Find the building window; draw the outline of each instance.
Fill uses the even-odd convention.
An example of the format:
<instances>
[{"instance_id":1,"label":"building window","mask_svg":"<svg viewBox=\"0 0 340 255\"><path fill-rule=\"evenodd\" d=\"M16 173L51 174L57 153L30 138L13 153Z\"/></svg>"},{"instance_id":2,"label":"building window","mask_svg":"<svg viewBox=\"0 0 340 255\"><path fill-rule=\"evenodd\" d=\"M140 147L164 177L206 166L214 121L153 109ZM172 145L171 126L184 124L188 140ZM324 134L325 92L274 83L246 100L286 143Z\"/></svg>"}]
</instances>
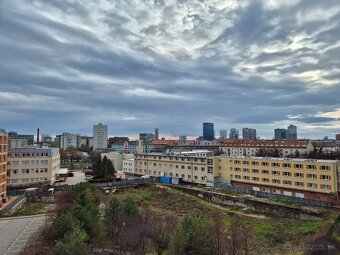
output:
<instances>
[{"instance_id":1,"label":"building window","mask_svg":"<svg viewBox=\"0 0 340 255\"><path fill-rule=\"evenodd\" d=\"M262 162L262 166L268 166L270 164L267 162Z\"/></svg>"},{"instance_id":2,"label":"building window","mask_svg":"<svg viewBox=\"0 0 340 255\"><path fill-rule=\"evenodd\" d=\"M315 170L316 168L316 166L314 165L307 165L307 169L311 170Z\"/></svg>"},{"instance_id":3,"label":"building window","mask_svg":"<svg viewBox=\"0 0 340 255\"><path fill-rule=\"evenodd\" d=\"M259 165L259 162L253 161L252 160L252 165L257 166Z\"/></svg>"},{"instance_id":4,"label":"building window","mask_svg":"<svg viewBox=\"0 0 340 255\"><path fill-rule=\"evenodd\" d=\"M310 179L316 179L316 175L314 174L309 174L306 176Z\"/></svg>"},{"instance_id":5,"label":"building window","mask_svg":"<svg viewBox=\"0 0 340 255\"><path fill-rule=\"evenodd\" d=\"M296 164L293 166L297 169L303 169L303 165L301 164Z\"/></svg>"},{"instance_id":6,"label":"building window","mask_svg":"<svg viewBox=\"0 0 340 255\"><path fill-rule=\"evenodd\" d=\"M250 177L248 176L243 176L243 179L246 180L250 180Z\"/></svg>"},{"instance_id":7,"label":"building window","mask_svg":"<svg viewBox=\"0 0 340 255\"><path fill-rule=\"evenodd\" d=\"M284 172L284 174L283 172L284 176L291 176L291 173L289 172Z\"/></svg>"},{"instance_id":8,"label":"building window","mask_svg":"<svg viewBox=\"0 0 340 255\"><path fill-rule=\"evenodd\" d=\"M262 181L265 182L270 182L269 178L262 178Z\"/></svg>"},{"instance_id":9,"label":"building window","mask_svg":"<svg viewBox=\"0 0 340 255\"><path fill-rule=\"evenodd\" d=\"M275 168L279 167L279 163L272 163L272 167L277 167Z\"/></svg>"},{"instance_id":10,"label":"building window","mask_svg":"<svg viewBox=\"0 0 340 255\"><path fill-rule=\"evenodd\" d=\"M330 180L331 179L329 175L321 175L321 179L324 180Z\"/></svg>"},{"instance_id":11,"label":"building window","mask_svg":"<svg viewBox=\"0 0 340 255\"><path fill-rule=\"evenodd\" d=\"M291 166L292 165L288 163L284 163L283 166L285 168L290 168Z\"/></svg>"},{"instance_id":12,"label":"building window","mask_svg":"<svg viewBox=\"0 0 340 255\"><path fill-rule=\"evenodd\" d=\"M299 178L303 178L303 174L301 173L295 173L295 177Z\"/></svg>"},{"instance_id":13,"label":"building window","mask_svg":"<svg viewBox=\"0 0 340 255\"><path fill-rule=\"evenodd\" d=\"M262 173L265 174L269 174L269 170L262 170Z\"/></svg>"},{"instance_id":14,"label":"building window","mask_svg":"<svg viewBox=\"0 0 340 255\"><path fill-rule=\"evenodd\" d=\"M198 178L198 176L194 176L194 179L197 180Z\"/></svg>"},{"instance_id":15,"label":"building window","mask_svg":"<svg viewBox=\"0 0 340 255\"><path fill-rule=\"evenodd\" d=\"M322 165L321 168L321 170L326 171L328 171L330 169L329 166Z\"/></svg>"},{"instance_id":16,"label":"building window","mask_svg":"<svg viewBox=\"0 0 340 255\"><path fill-rule=\"evenodd\" d=\"M244 167L243 172L248 173L250 172L250 170L246 168L245 169Z\"/></svg>"},{"instance_id":17,"label":"building window","mask_svg":"<svg viewBox=\"0 0 340 255\"><path fill-rule=\"evenodd\" d=\"M188 179L192 178L191 177L191 175L188 175Z\"/></svg>"},{"instance_id":18,"label":"building window","mask_svg":"<svg viewBox=\"0 0 340 255\"><path fill-rule=\"evenodd\" d=\"M278 171L272 171L272 175L276 175L276 176L280 175L280 172Z\"/></svg>"},{"instance_id":19,"label":"building window","mask_svg":"<svg viewBox=\"0 0 340 255\"><path fill-rule=\"evenodd\" d=\"M29 169L22 169L22 174L29 174Z\"/></svg>"},{"instance_id":20,"label":"building window","mask_svg":"<svg viewBox=\"0 0 340 255\"><path fill-rule=\"evenodd\" d=\"M317 184L313 183L308 183L307 186L309 188L313 188L313 189L317 187Z\"/></svg>"},{"instance_id":21,"label":"building window","mask_svg":"<svg viewBox=\"0 0 340 255\"><path fill-rule=\"evenodd\" d=\"M249 161L243 161L243 163L242 161L243 165L249 165Z\"/></svg>"},{"instance_id":22,"label":"building window","mask_svg":"<svg viewBox=\"0 0 340 255\"><path fill-rule=\"evenodd\" d=\"M303 182L295 182L295 185L298 186L304 186Z\"/></svg>"},{"instance_id":23,"label":"building window","mask_svg":"<svg viewBox=\"0 0 340 255\"><path fill-rule=\"evenodd\" d=\"M260 171L256 169L252 169L252 171L253 173L258 174L259 172Z\"/></svg>"},{"instance_id":24,"label":"building window","mask_svg":"<svg viewBox=\"0 0 340 255\"><path fill-rule=\"evenodd\" d=\"M276 184L280 184L280 180L276 179L273 179L272 182Z\"/></svg>"},{"instance_id":25,"label":"building window","mask_svg":"<svg viewBox=\"0 0 340 255\"><path fill-rule=\"evenodd\" d=\"M331 189L330 188L330 185L326 185L325 184L321 185L321 188L327 190Z\"/></svg>"},{"instance_id":26,"label":"building window","mask_svg":"<svg viewBox=\"0 0 340 255\"><path fill-rule=\"evenodd\" d=\"M235 179L241 179L241 176L239 175L235 175Z\"/></svg>"},{"instance_id":27,"label":"building window","mask_svg":"<svg viewBox=\"0 0 340 255\"><path fill-rule=\"evenodd\" d=\"M252 177L252 180L255 181L259 181L259 178L257 177Z\"/></svg>"},{"instance_id":28,"label":"building window","mask_svg":"<svg viewBox=\"0 0 340 255\"><path fill-rule=\"evenodd\" d=\"M285 180L283 182L284 185L291 185L291 181Z\"/></svg>"},{"instance_id":29,"label":"building window","mask_svg":"<svg viewBox=\"0 0 340 255\"><path fill-rule=\"evenodd\" d=\"M201 176L201 180L204 181L205 179L204 175L202 178Z\"/></svg>"}]
</instances>

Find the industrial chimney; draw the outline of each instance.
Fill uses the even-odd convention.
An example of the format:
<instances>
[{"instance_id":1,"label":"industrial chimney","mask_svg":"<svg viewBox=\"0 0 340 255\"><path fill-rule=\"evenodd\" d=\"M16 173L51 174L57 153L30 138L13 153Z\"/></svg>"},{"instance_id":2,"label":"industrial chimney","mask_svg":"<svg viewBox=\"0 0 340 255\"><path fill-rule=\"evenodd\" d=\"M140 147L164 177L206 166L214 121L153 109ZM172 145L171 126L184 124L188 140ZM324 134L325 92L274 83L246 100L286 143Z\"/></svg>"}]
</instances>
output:
<instances>
[{"instance_id":1,"label":"industrial chimney","mask_svg":"<svg viewBox=\"0 0 340 255\"><path fill-rule=\"evenodd\" d=\"M37 132L37 144L41 143L40 142L40 131L38 127Z\"/></svg>"}]
</instances>

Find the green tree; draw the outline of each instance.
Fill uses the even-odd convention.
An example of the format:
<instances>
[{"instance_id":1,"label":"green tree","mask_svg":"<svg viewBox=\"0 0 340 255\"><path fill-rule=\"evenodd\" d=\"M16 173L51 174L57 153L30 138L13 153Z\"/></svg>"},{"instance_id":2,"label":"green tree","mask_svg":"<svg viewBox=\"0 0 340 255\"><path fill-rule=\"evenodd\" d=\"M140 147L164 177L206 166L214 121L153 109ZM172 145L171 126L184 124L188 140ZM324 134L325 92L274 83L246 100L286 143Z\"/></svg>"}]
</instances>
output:
<instances>
[{"instance_id":1,"label":"green tree","mask_svg":"<svg viewBox=\"0 0 340 255\"><path fill-rule=\"evenodd\" d=\"M112 161L105 156L104 156L103 160L101 162L101 166L102 170L100 171L103 173L104 177L110 176L115 173L114 165L113 165Z\"/></svg>"},{"instance_id":2,"label":"green tree","mask_svg":"<svg viewBox=\"0 0 340 255\"><path fill-rule=\"evenodd\" d=\"M127 216L137 216L139 212L139 211L137 203L133 197L129 196L127 196L122 202L121 207L122 213Z\"/></svg>"},{"instance_id":3,"label":"green tree","mask_svg":"<svg viewBox=\"0 0 340 255\"><path fill-rule=\"evenodd\" d=\"M213 238L212 229L209 220L204 216L198 213L194 213L185 217L176 229L171 241L170 248L171 254L180 255L178 254L197 255L207 255L214 254L214 248L213 246L214 242Z\"/></svg>"},{"instance_id":4,"label":"green tree","mask_svg":"<svg viewBox=\"0 0 340 255\"><path fill-rule=\"evenodd\" d=\"M67 232L72 231L76 228L80 226L79 221L73 216L71 212L68 212L60 216L55 219L52 225L51 232L51 238L55 241L62 239Z\"/></svg>"},{"instance_id":5,"label":"green tree","mask_svg":"<svg viewBox=\"0 0 340 255\"><path fill-rule=\"evenodd\" d=\"M85 254L86 244L85 242L88 240L88 236L86 232L78 226L75 228L71 231L66 232L63 238L56 242L56 244L54 248L51 253L51 255L56 255L75 254Z\"/></svg>"}]
</instances>

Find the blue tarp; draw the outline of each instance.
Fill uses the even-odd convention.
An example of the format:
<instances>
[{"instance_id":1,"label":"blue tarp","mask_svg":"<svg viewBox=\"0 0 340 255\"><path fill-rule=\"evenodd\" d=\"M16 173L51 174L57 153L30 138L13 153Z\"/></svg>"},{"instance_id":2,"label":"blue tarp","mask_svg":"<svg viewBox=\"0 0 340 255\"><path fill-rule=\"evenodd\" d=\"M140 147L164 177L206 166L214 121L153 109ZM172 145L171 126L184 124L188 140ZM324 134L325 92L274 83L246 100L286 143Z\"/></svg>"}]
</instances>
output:
<instances>
[{"instance_id":1,"label":"blue tarp","mask_svg":"<svg viewBox=\"0 0 340 255\"><path fill-rule=\"evenodd\" d=\"M167 176L161 176L160 178L160 182L163 183L165 183L170 184L171 182L171 178Z\"/></svg>"}]
</instances>

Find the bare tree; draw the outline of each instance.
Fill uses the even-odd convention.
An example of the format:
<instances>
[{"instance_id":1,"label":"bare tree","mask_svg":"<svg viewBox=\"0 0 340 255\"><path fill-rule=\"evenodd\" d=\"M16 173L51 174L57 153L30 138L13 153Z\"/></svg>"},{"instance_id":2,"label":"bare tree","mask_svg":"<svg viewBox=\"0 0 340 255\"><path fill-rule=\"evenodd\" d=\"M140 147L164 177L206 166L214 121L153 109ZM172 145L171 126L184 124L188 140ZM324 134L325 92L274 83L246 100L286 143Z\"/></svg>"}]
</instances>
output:
<instances>
[{"instance_id":1,"label":"bare tree","mask_svg":"<svg viewBox=\"0 0 340 255\"><path fill-rule=\"evenodd\" d=\"M224 225L223 221L223 217L221 214L217 213L214 217L212 223L212 230L214 238L214 247L216 255L222 255L226 253L227 247L227 241L226 239L227 235L227 231L225 226Z\"/></svg>"},{"instance_id":2,"label":"bare tree","mask_svg":"<svg viewBox=\"0 0 340 255\"><path fill-rule=\"evenodd\" d=\"M232 222L228 230L227 250L227 253L231 255L236 255L240 254L241 249L240 244L240 238L239 233L240 235L241 222L240 218L238 216L234 216L234 217L232 220Z\"/></svg>"},{"instance_id":3,"label":"bare tree","mask_svg":"<svg viewBox=\"0 0 340 255\"><path fill-rule=\"evenodd\" d=\"M240 228L239 235L240 248L244 255L246 255L257 254L258 242L258 241L255 234L251 228L245 226L241 226Z\"/></svg>"},{"instance_id":4,"label":"bare tree","mask_svg":"<svg viewBox=\"0 0 340 255\"><path fill-rule=\"evenodd\" d=\"M147 220L149 228L149 237L158 255L161 255L165 250L169 248L169 247L171 236L174 232L177 225L177 219L173 216L169 214L162 215L153 211L150 210L146 211L146 212L148 216L148 220Z\"/></svg>"}]
</instances>

